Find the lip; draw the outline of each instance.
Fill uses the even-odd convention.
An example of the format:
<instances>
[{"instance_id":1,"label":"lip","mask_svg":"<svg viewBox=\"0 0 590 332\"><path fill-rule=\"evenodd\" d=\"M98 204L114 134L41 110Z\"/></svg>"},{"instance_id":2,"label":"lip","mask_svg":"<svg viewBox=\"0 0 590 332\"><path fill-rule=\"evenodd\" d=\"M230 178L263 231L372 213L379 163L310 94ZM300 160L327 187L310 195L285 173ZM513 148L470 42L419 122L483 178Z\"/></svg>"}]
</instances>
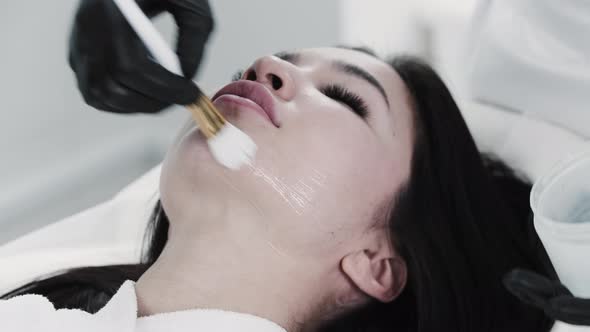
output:
<instances>
[{"instance_id":1,"label":"lip","mask_svg":"<svg viewBox=\"0 0 590 332\"><path fill-rule=\"evenodd\" d=\"M274 100L271 94L265 86L257 82L245 80L239 80L241 81L232 82L221 89L213 96L212 101L213 101L225 95L231 95L241 97L250 100L259 106L266 114L272 123L278 128L280 127L280 122L276 113Z\"/></svg>"}]
</instances>

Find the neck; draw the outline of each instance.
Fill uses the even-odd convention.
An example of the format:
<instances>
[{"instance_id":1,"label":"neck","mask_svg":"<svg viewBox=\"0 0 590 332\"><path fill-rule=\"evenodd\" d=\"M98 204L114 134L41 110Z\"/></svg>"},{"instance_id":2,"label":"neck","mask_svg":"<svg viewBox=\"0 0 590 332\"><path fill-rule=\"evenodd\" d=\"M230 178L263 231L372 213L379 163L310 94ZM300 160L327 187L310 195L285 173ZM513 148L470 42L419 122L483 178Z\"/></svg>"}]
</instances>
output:
<instances>
[{"instance_id":1,"label":"neck","mask_svg":"<svg viewBox=\"0 0 590 332\"><path fill-rule=\"evenodd\" d=\"M290 332L301 331L301 321L310 319L310 313L321 303L313 296L318 293L317 278L310 279L311 273L301 266L297 267L293 260L279 251L269 242L251 234L239 234L231 227L226 229L191 231L174 228L172 222L168 242L162 254L150 269L137 281L136 288L140 316L200 308L219 309L250 314L275 322ZM230 225L230 223L218 223L218 225Z\"/></svg>"}]
</instances>

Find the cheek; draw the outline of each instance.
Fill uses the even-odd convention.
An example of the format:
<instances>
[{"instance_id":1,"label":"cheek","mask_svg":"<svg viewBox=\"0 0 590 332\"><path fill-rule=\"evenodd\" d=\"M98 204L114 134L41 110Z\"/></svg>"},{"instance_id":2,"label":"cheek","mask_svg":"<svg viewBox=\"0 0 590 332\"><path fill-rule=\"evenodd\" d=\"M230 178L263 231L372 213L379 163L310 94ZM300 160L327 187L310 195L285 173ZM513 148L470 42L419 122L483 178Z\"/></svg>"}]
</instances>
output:
<instances>
[{"instance_id":1,"label":"cheek","mask_svg":"<svg viewBox=\"0 0 590 332\"><path fill-rule=\"evenodd\" d=\"M301 222L312 227L307 227L306 240L328 244L327 238L338 242L356 233L369 222L374 208L383 198L391 187L391 160L385 148L369 126L354 114L342 114L350 111L343 109L331 109L327 108L293 120L285 127L278 145L282 154L291 151L290 156L276 162L283 163L279 168L287 172L284 177L291 179L301 179L304 186L307 178L313 184L313 176L322 180L322 185L316 189L312 186L313 200L309 202L305 217Z\"/></svg>"},{"instance_id":2,"label":"cheek","mask_svg":"<svg viewBox=\"0 0 590 332\"><path fill-rule=\"evenodd\" d=\"M219 200L229 195L237 195L251 203L260 214L261 221L273 220L273 228L262 224L270 239L280 239L280 244L293 250L327 250L366 229L376 205L387 195L391 186L391 151L385 147L367 124L350 111L337 106L317 104L284 111L288 115L279 131L265 129L248 131L259 147L255 164L238 172L228 171L212 160L204 140L189 132L177 145L169 150L162 172L160 188L163 206L172 219L188 217L203 209L199 202L206 202L208 197Z\"/></svg>"}]
</instances>

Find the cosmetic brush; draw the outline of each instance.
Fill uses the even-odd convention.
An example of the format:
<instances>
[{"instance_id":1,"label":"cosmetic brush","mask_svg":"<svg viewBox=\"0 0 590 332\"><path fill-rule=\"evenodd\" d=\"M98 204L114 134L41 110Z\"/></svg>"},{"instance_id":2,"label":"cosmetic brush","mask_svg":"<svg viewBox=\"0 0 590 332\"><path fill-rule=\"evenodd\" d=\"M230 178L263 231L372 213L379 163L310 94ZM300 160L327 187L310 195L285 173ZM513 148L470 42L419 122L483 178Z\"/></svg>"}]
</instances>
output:
<instances>
[{"instance_id":1,"label":"cosmetic brush","mask_svg":"<svg viewBox=\"0 0 590 332\"><path fill-rule=\"evenodd\" d=\"M196 101L186 107L190 112L199 129L207 139L208 146L213 156L219 163L232 170L236 170L245 164L250 164L254 158L257 148L253 140L246 134L227 121L214 106L209 98L199 89L199 96ZM172 73L182 76L181 66L177 56L134 0L113 0L123 15L157 62Z\"/></svg>"}]
</instances>

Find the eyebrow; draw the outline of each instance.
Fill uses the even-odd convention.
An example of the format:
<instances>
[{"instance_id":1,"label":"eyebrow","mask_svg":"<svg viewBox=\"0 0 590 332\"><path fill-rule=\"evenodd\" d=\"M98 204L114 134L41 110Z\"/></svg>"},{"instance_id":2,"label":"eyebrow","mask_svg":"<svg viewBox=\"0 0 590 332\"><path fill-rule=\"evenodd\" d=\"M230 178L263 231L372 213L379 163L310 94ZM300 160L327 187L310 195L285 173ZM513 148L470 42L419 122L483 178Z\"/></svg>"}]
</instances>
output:
<instances>
[{"instance_id":1,"label":"eyebrow","mask_svg":"<svg viewBox=\"0 0 590 332\"><path fill-rule=\"evenodd\" d=\"M353 64L352 64L337 60L332 62L332 65L338 70L343 73L351 75L364 80L371 85L377 89L384 99L385 103L389 108L389 104L387 96L383 87L375 77L365 70ZM283 60L291 63L296 64L300 57L300 53L286 52L280 52L273 55Z\"/></svg>"},{"instance_id":2,"label":"eyebrow","mask_svg":"<svg viewBox=\"0 0 590 332\"><path fill-rule=\"evenodd\" d=\"M349 74L356 77L364 80L377 89L384 99L385 103L389 108L389 103L385 91L383 87L375 77L368 72L358 66L340 61L334 61L332 64L339 70L344 73Z\"/></svg>"}]
</instances>

